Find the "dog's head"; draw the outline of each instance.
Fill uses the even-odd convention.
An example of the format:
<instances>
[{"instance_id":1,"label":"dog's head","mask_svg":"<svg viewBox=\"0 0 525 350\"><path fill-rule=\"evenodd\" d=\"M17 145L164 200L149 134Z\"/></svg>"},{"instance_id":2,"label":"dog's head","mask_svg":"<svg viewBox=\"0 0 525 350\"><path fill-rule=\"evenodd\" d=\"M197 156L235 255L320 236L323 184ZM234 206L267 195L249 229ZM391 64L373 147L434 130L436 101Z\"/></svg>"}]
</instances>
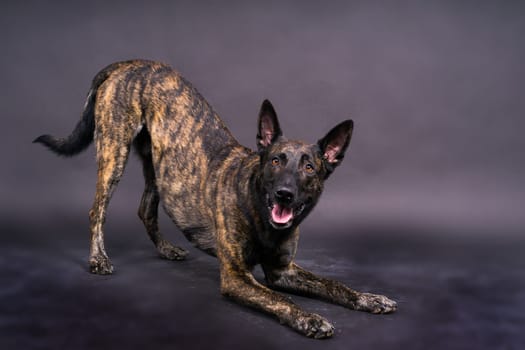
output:
<instances>
[{"instance_id":1,"label":"dog's head","mask_svg":"<svg viewBox=\"0 0 525 350\"><path fill-rule=\"evenodd\" d=\"M262 215L274 229L286 229L299 224L315 206L322 192L324 182L341 162L349 144L353 128L353 122L349 119L337 125L315 144L309 144L299 141L286 140L282 133L275 110L269 100L264 100L259 115L258 126L257 143L260 156L260 172L258 178L258 187L259 197L264 203L261 207Z\"/></svg>"}]
</instances>

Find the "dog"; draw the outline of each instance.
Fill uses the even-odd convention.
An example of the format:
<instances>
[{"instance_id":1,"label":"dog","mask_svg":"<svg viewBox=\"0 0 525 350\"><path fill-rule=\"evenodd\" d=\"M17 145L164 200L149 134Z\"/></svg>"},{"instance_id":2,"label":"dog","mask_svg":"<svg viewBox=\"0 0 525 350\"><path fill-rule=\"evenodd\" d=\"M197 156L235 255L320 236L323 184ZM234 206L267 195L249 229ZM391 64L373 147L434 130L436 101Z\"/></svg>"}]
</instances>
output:
<instances>
[{"instance_id":1,"label":"dog","mask_svg":"<svg viewBox=\"0 0 525 350\"><path fill-rule=\"evenodd\" d=\"M396 310L397 303L384 296L358 292L339 282L319 277L294 263L299 237L299 225L319 201L325 181L340 164L349 145L353 128L353 120L344 120L314 144L288 139L283 136L274 107L265 99L258 115L257 151L241 146L235 139L217 114L195 88L176 71L166 64L144 60L132 60L111 64L97 74L93 80L80 121L66 139L43 135L34 140L61 156L72 156L84 150L95 140L98 168L95 200L89 213L91 237L89 261L90 272L97 274L112 274L113 268L104 247L103 225L109 201L123 173L132 144L142 162L145 186L138 214L161 257L172 260L183 260L188 252L168 242L159 231L157 216L159 203L190 242L200 249L219 259L221 294L240 303L273 315L282 323L309 337L326 338L333 336L334 328L324 317L305 311L276 290L319 298L351 309L377 313L390 313ZM266 286L258 282L250 272L259 263L264 271Z\"/></svg>"}]
</instances>

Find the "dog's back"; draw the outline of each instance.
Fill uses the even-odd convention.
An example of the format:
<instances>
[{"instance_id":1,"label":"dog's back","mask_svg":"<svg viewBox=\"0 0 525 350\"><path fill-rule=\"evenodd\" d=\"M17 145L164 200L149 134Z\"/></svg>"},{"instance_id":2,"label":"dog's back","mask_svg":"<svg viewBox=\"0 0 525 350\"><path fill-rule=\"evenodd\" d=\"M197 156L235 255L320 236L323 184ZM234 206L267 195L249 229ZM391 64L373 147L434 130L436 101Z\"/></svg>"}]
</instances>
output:
<instances>
[{"instance_id":1,"label":"dog's back","mask_svg":"<svg viewBox=\"0 0 525 350\"><path fill-rule=\"evenodd\" d=\"M94 138L96 145L99 168L99 177L107 178L107 183L117 182L123 170L132 142L145 164L145 171L154 174L155 187L167 213L188 238L200 248L210 253L215 254L214 219L216 215L215 199L221 180L217 176L225 173L218 170L249 155L251 151L239 145L217 114L195 88L175 70L169 66L161 63L143 60L133 60L111 64L96 75L88 96L83 116L75 130L67 139L57 139L45 134L34 141L43 143L58 154L70 156L82 151ZM97 193L104 193L103 189L97 183Z\"/></svg>"}]
</instances>

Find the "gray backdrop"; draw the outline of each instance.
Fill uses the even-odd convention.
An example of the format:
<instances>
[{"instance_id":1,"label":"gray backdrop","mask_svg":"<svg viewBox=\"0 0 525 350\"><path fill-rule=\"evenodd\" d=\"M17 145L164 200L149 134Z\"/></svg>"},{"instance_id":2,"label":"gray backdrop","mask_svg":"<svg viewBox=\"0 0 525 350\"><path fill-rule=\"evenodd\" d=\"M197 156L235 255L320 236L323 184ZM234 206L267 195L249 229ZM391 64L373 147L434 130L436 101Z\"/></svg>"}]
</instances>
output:
<instances>
[{"instance_id":1,"label":"gray backdrop","mask_svg":"<svg viewBox=\"0 0 525 350\"><path fill-rule=\"evenodd\" d=\"M34 137L43 133L66 136L77 123L92 76L113 61L135 58L159 59L177 68L202 92L242 144L254 147L256 117L261 101L267 97L274 103L286 136L315 141L338 122L351 116L355 123L354 137L344 163L331 178L322 201L307 222L312 226L362 224L440 225L490 233L513 232L523 228L525 163L523 159L525 119L525 68L525 10L518 2L472 1L349 1L245 2L147 1L31 2L4 1L0 4L2 149L0 216L3 221L31 217L38 222L54 215L86 215L93 197L96 168L93 149L75 158L64 160L31 143ZM142 191L141 170L133 159L110 207L113 216L134 214Z\"/></svg>"}]
</instances>

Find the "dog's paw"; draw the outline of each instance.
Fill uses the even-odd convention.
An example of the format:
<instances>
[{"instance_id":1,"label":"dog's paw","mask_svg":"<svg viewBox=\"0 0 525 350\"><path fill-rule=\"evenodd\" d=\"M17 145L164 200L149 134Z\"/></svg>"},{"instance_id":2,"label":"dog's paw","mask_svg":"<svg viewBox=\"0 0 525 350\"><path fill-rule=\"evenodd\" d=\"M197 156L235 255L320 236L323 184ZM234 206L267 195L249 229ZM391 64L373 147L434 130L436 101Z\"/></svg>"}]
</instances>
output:
<instances>
[{"instance_id":1,"label":"dog's paw","mask_svg":"<svg viewBox=\"0 0 525 350\"><path fill-rule=\"evenodd\" d=\"M356 302L355 307L356 310L365 311L370 312L376 314L385 314L394 312L397 308L397 303L383 295L378 295L367 293L360 293Z\"/></svg>"},{"instance_id":2,"label":"dog's paw","mask_svg":"<svg viewBox=\"0 0 525 350\"><path fill-rule=\"evenodd\" d=\"M334 332L334 327L324 318L319 315L315 314L306 314L299 317L294 321L293 326L297 331L307 336L312 338L319 339L328 338L332 336Z\"/></svg>"},{"instance_id":3,"label":"dog's paw","mask_svg":"<svg viewBox=\"0 0 525 350\"><path fill-rule=\"evenodd\" d=\"M111 274L113 273L114 269L108 257L104 255L97 255L96 256L92 256L89 260L90 272L94 274L104 275Z\"/></svg>"},{"instance_id":4,"label":"dog's paw","mask_svg":"<svg viewBox=\"0 0 525 350\"><path fill-rule=\"evenodd\" d=\"M171 260L175 260L179 261L185 259L188 253L188 251L174 245L167 241L163 240L162 241L158 243L157 247L160 257L166 259Z\"/></svg>"}]
</instances>

